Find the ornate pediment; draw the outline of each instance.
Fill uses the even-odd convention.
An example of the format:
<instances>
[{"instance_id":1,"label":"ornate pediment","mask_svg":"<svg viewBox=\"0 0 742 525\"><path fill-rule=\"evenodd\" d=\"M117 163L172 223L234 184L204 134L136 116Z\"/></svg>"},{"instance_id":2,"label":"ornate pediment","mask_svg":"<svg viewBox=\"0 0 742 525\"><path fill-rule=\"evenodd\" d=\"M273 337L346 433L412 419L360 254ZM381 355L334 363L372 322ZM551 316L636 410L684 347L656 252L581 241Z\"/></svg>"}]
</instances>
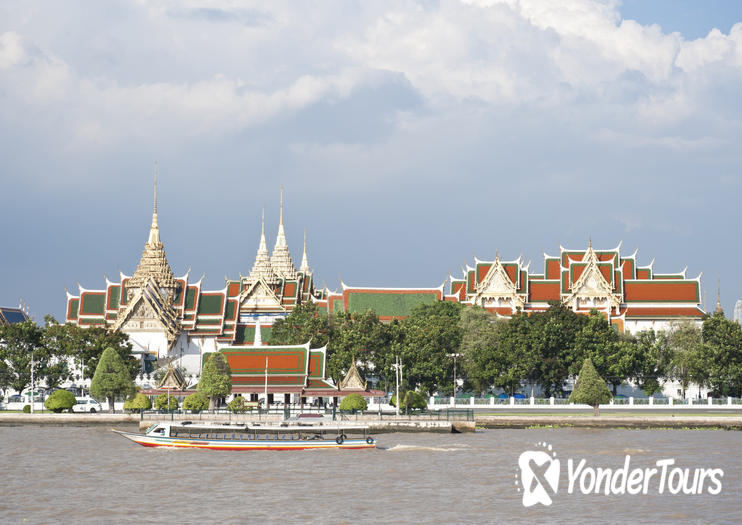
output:
<instances>
[{"instance_id":1,"label":"ornate pediment","mask_svg":"<svg viewBox=\"0 0 742 525\"><path fill-rule=\"evenodd\" d=\"M117 319L112 328L114 330L121 330L125 332L151 332L164 331L166 335L170 349L175 342L181 330L176 314L168 300L162 296L156 281L150 277L143 287L135 291L127 307L118 313Z\"/></svg>"},{"instance_id":2,"label":"ornate pediment","mask_svg":"<svg viewBox=\"0 0 742 525\"><path fill-rule=\"evenodd\" d=\"M517 308L523 308L525 302L524 297L517 292L517 288L506 272L498 255L483 280L477 285L474 300L474 304L482 306L501 307L509 307L514 310Z\"/></svg>"},{"instance_id":3,"label":"ornate pediment","mask_svg":"<svg viewBox=\"0 0 742 525\"><path fill-rule=\"evenodd\" d=\"M158 389L163 389L184 390L187 386L187 382L179 370L173 367L171 362L169 364L165 374L157 386Z\"/></svg>"},{"instance_id":4,"label":"ornate pediment","mask_svg":"<svg viewBox=\"0 0 742 525\"><path fill-rule=\"evenodd\" d=\"M600 270L597 255L590 245L582 261L587 264L579 278L572 285L570 294L564 298L564 304L574 309L602 309L619 308L620 302L619 296L613 291L612 287Z\"/></svg>"},{"instance_id":5,"label":"ornate pediment","mask_svg":"<svg viewBox=\"0 0 742 525\"><path fill-rule=\"evenodd\" d=\"M367 382L363 380L356 366L354 361L351 366L343 380L341 381L340 386L341 390L354 390L365 391L367 388Z\"/></svg>"},{"instance_id":6,"label":"ornate pediment","mask_svg":"<svg viewBox=\"0 0 742 525\"><path fill-rule=\"evenodd\" d=\"M285 311L285 309L282 305L280 299L273 291L269 285L261 278L248 286L241 294L239 298L240 310L247 310L268 311L272 310Z\"/></svg>"}]
</instances>

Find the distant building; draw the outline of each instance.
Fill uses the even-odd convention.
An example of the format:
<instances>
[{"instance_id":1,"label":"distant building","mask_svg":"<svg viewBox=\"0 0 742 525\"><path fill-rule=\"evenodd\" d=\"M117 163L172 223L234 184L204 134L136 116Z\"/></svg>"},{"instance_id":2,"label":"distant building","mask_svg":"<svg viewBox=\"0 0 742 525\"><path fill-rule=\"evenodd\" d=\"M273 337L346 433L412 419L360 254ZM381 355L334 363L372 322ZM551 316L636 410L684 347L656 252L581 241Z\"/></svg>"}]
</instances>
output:
<instances>
[{"instance_id":1,"label":"distant building","mask_svg":"<svg viewBox=\"0 0 742 525\"><path fill-rule=\"evenodd\" d=\"M742 300L737 300L735 304L734 311L734 321L738 322L738 323L742 324Z\"/></svg>"},{"instance_id":2,"label":"distant building","mask_svg":"<svg viewBox=\"0 0 742 525\"><path fill-rule=\"evenodd\" d=\"M0 326L6 326L12 324L21 323L25 321L31 319L24 310L20 308L0 307Z\"/></svg>"}]
</instances>

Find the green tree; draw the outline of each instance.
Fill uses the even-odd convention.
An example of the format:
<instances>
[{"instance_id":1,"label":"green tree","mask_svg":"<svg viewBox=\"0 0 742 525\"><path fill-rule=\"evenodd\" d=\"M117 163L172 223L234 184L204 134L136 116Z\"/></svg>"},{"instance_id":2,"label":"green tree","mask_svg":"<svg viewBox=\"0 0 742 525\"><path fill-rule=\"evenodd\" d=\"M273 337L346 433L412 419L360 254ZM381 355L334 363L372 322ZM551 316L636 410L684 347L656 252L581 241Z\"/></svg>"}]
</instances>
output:
<instances>
[{"instance_id":1,"label":"green tree","mask_svg":"<svg viewBox=\"0 0 742 525\"><path fill-rule=\"evenodd\" d=\"M668 371L669 377L679 382L681 386L681 397L685 399L687 390L692 382L702 384L705 380L706 373L703 354L704 348L701 329L689 322L682 322L673 325L668 336L668 344L670 352Z\"/></svg>"},{"instance_id":2,"label":"green tree","mask_svg":"<svg viewBox=\"0 0 742 525\"><path fill-rule=\"evenodd\" d=\"M638 374L641 362L634 338L629 335L620 335L604 316L596 311L592 311L581 329L575 337L574 349L575 359L590 358L598 374L611 384L615 396L619 385ZM577 362L573 362L569 372L577 373Z\"/></svg>"},{"instance_id":3,"label":"green tree","mask_svg":"<svg viewBox=\"0 0 742 525\"><path fill-rule=\"evenodd\" d=\"M202 392L196 392L186 396L181 407L185 410L198 411L202 411L208 409L209 403L209 399Z\"/></svg>"},{"instance_id":4,"label":"green tree","mask_svg":"<svg viewBox=\"0 0 742 525\"><path fill-rule=\"evenodd\" d=\"M412 410L419 409L427 409L427 401L425 396L421 393L413 390L409 390L401 395L402 401L400 407L402 409L407 413L411 408ZM391 406L396 406L396 395L393 395L390 401Z\"/></svg>"},{"instance_id":5,"label":"green tree","mask_svg":"<svg viewBox=\"0 0 742 525\"><path fill-rule=\"evenodd\" d=\"M275 322L272 327L270 345L285 345L304 344L311 340L313 349L325 346L328 342L330 331L328 316L320 313L316 304L311 302L305 302L294 308L288 316Z\"/></svg>"},{"instance_id":6,"label":"green tree","mask_svg":"<svg viewBox=\"0 0 742 525\"><path fill-rule=\"evenodd\" d=\"M355 360L360 373L365 376L368 372L368 367L373 361L375 356L381 353L388 347L387 340L387 330L371 309L361 313L339 313L333 316L331 336L328 345L327 374L338 382L344 377L351 363Z\"/></svg>"},{"instance_id":7,"label":"green tree","mask_svg":"<svg viewBox=\"0 0 742 525\"><path fill-rule=\"evenodd\" d=\"M91 382L90 392L95 399L106 399L109 404L109 412L114 413L114 401L117 396L127 396L132 394L136 390L127 368L120 355L113 348L109 347L104 350L100 358Z\"/></svg>"},{"instance_id":8,"label":"green tree","mask_svg":"<svg viewBox=\"0 0 742 525\"><path fill-rule=\"evenodd\" d=\"M462 305L445 301L421 305L412 309L410 316L402 322L404 337L401 345L401 356L404 366L403 372L405 384L417 388L426 394L437 390L448 394L452 392L453 372L453 361L448 354L458 353L462 335L459 323Z\"/></svg>"},{"instance_id":9,"label":"green tree","mask_svg":"<svg viewBox=\"0 0 742 525\"><path fill-rule=\"evenodd\" d=\"M124 409L127 410L137 411L142 410L149 410L153 407L151 401L149 397L141 393L137 393L132 397L130 396L124 403Z\"/></svg>"},{"instance_id":10,"label":"green tree","mask_svg":"<svg viewBox=\"0 0 742 525\"><path fill-rule=\"evenodd\" d=\"M553 394L563 392L564 384L575 362L582 362L578 352L575 352L575 339L587 321L586 317L575 313L558 301L549 302L549 307L544 313L535 313L530 316L530 340L538 360L538 365L534 374L536 381L542 386L545 396L549 397Z\"/></svg>"},{"instance_id":11,"label":"green tree","mask_svg":"<svg viewBox=\"0 0 742 525\"><path fill-rule=\"evenodd\" d=\"M33 359L35 381L39 382L43 380L45 370L48 363L48 354L41 344L43 331L32 319L27 321L4 326L0 325L0 361L4 362L6 366L0 375L0 379L4 382L0 386L4 389L10 387L19 392L23 391L31 382L31 363Z\"/></svg>"},{"instance_id":12,"label":"green tree","mask_svg":"<svg viewBox=\"0 0 742 525\"><path fill-rule=\"evenodd\" d=\"M662 391L662 387L665 379L669 373L671 356L668 336L663 332L655 332L651 330L639 332L636 336L636 344L639 361L635 378L639 387L649 396Z\"/></svg>"},{"instance_id":13,"label":"green tree","mask_svg":"<svg viewBox=\"0 0 742 525\"><path fill-rule=\"evenodd\" d=\"M351 393L342 399L339 405L339 410L344 411L363 411L367 409L367 402L360 394L356 393Z\"/></svg>"},{"instance_id":14,"label":"green tree","mask_svg":"<svg viewBox=\"0 0 742 525\"><path fill-rule=\"evenodd\" d=\"M177 399L173 396L164 393L157 396L155 400L155 409L160 410L173 411L178 409L179 404Z\"/></svg>"},{"instance_id":15,"label":"green tree","mask_svg":"<svg viewBox=\"0 0 742 525\"><path fill-rule=\"evenodd\" d=\"M243 413L247 410L245 398L240 395L236 395L233 400L229 402L227 406L230 411L236 413Z\"/></svg>"},{"instance_id":16,"label":"green tree","mask_svg":"<svg viewBox=\"0 0 742 525\"><path fill-rule=\"evenodd\" d=\"M592 363L589 357L584 363L579 373L574 389L569 398L570 402L578 404L586 404L593 407L595 416L599 416L599 405L610 402L611 394L604 380L600 377Z\"/></svg>"},{"instance_id":17,"label":"green tree","mask_svg":"<svg viewBox=\"0 0 742 525\"><path fill-rule=\"evenodd\" d=\"M727 319L721 311L703 320L702 335L704 346L702 353L702 361L705 365L704 369L705 375L703 379L711 389L715 396L742 396L742 328L737 322Z\"/></svg>"},{"instance_id":18,"label":"green tree","mask_svg":"<svg viewBox=\"0 0 742 525\"><path fill-rule=\"evenodd\" d=\"M60 389L55 391L46 399L44 404L47 409L57 413L70 409L77 403L74 394L66 390Z\"/></svg>"},{"instance_id":19,"label":"green tree","mask_svg":"<svg viewBox=\"0 0 742 525\"><path fill-rule=\"evenodd\" d=\"M203 366L201 377L197 387L197 391L202 393L209 398L209 410L215 409L217 399L229 395L231 391L232 385L231 370L224 354L217 352L208 355Z\"/></svg>"}]
</instances>

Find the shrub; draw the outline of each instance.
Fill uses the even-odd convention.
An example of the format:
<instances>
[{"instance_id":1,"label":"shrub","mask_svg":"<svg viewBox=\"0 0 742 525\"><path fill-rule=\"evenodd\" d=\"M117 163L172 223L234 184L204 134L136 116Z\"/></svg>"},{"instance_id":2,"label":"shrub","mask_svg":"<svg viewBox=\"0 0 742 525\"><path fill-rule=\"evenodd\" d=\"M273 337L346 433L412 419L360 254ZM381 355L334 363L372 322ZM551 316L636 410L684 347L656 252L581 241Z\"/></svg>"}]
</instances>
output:
<instances>
[{"instance_id":1,"label":"shrub","mask_svg":"<svg viewBox=\"0 0 742 525\"><path fill-rule=\"evenodd\" d=\"M425 397L420 392L410 390L405 394L401 404L400 403L400 408L404 410L409 409L427 409L427 401ZM391 397L390 403L392 406L396 406L396 395Z\"/></svg>"},{"instance_id":2,"label":"shrub","mask_svg":"<svg viewBox=\"0 0 742 525\"><path fill-rule=\"evenodd\" d=\"M241 395L237 395L232 401L228 403L228 409L233 412L238 413L242 413L248 409L245 405L245 399Z\"/></svg>"},{"instance_id":3,"label":"shrub","mask_svg":"<svg viewBox=\"0 0 742 525\"><path fill-rule=\"evenodd\" d=\"M31 411L31 406L27 404L28 405L24 405L23 409L23 413L30 413Z\"/></svg>"},{"instance_id":4,"label":"shrub","mask_svg":"<svg viewBox=\"0 0 742 525\"><path fill-rule=\"evenodd\" d=\"M207 397L203 394L199 392L195 392L187 396L184 400L182 406L183 410L200 411L208 409L209 401Z\"/></svg>"},{"instance_id":5,"label":"shrub","mask_svg":"<svg viewBox=\"0 0 742 525\"><path fill-rule=\"evenodd\" d=\"M155 403L155 407L159 410L166 410L170 411L178 409L178 403L177 399L173 396L169 396L165 393L159 395L156 399Z\"/></svg>"},{"instance_id":6,"label":"shrub","mask_svg":"<svg viewBox=\"0 0 742 525\"><path fill-rule=\"evenodd\" d=\"M339 409L345 411L362 411L367 409L367 402L361 395L356 393L348 394L339 404Z\"/></svg>"},{"instance_id":7,"label":"shrub","mask_svg":"<svg viewBox=\"0 0 742 525\"><path fill-rule=\"evenodd\" d=\"M217 399L230 394L232 386L231 370L225 356L221 352L216 352L208 355L207 359L203 366L202 373L197 388L198 391L209 397L210 401L209 409L214 409Z\"/></svg>"},{"instance_id":8,"label":"shrub","mask_svg":"<svg viewBox=\"0 0 742 525\"><path fill-rule=\"evenodd\" d=\"M53 392L45 401L44 405L47 409L57 413L71 409L76 403L75 395L66 390L61 389Z\"/></svg>"},{"instance_id":9,"label":"shrub","mask_svg":"<svg viewBox=\"0 0 742 525\"><path fill-rule=\"evenodd\" d=\"M133 397L131 397L126 400L124 404L124 410L148 410L152 408L152 404L150 399L145 394L138 393Z\"/></svg>"}]
</instances>

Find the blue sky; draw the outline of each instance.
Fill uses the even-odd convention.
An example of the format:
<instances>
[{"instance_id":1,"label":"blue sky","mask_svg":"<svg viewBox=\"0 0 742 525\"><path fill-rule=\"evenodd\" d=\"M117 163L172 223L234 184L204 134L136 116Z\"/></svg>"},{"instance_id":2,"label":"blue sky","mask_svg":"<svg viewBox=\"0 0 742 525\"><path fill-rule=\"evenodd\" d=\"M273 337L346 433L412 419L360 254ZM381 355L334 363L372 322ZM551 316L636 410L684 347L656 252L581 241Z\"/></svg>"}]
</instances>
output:
<instances>
[{"instance_id":1,"label":"blue sky","mask_svg":"<svg viewBox=\"0 0 742 525\"><path fill-rule=\"evenodd\" d=\"M0 2L0 305L15 305L23 297L39 321L47 313L63 318L66 290L103 288L105 278L135 271L150 225L153 163L158 160L160 232L175 274L206 275L205 286L214 290L251 269L259 239L261 206L265 203L268 240L272 247L278 220L279 186L285 186L286 230L295 263L300 262L303 231L307 230L309 258L319 285L420 286L437 286L476 257L516 259L521 253L537 271L543 267L542 251L555 255L560 247L615 247L618 243L660 272L702 273L707 304L712 309L719 277L726 312L742 294L739 199L742 188L742 101L742 14L739 2L565 0L557 3L528 0L329 1L316 3L159 0L151 2Z\"/></svg>"}]
</instances>

